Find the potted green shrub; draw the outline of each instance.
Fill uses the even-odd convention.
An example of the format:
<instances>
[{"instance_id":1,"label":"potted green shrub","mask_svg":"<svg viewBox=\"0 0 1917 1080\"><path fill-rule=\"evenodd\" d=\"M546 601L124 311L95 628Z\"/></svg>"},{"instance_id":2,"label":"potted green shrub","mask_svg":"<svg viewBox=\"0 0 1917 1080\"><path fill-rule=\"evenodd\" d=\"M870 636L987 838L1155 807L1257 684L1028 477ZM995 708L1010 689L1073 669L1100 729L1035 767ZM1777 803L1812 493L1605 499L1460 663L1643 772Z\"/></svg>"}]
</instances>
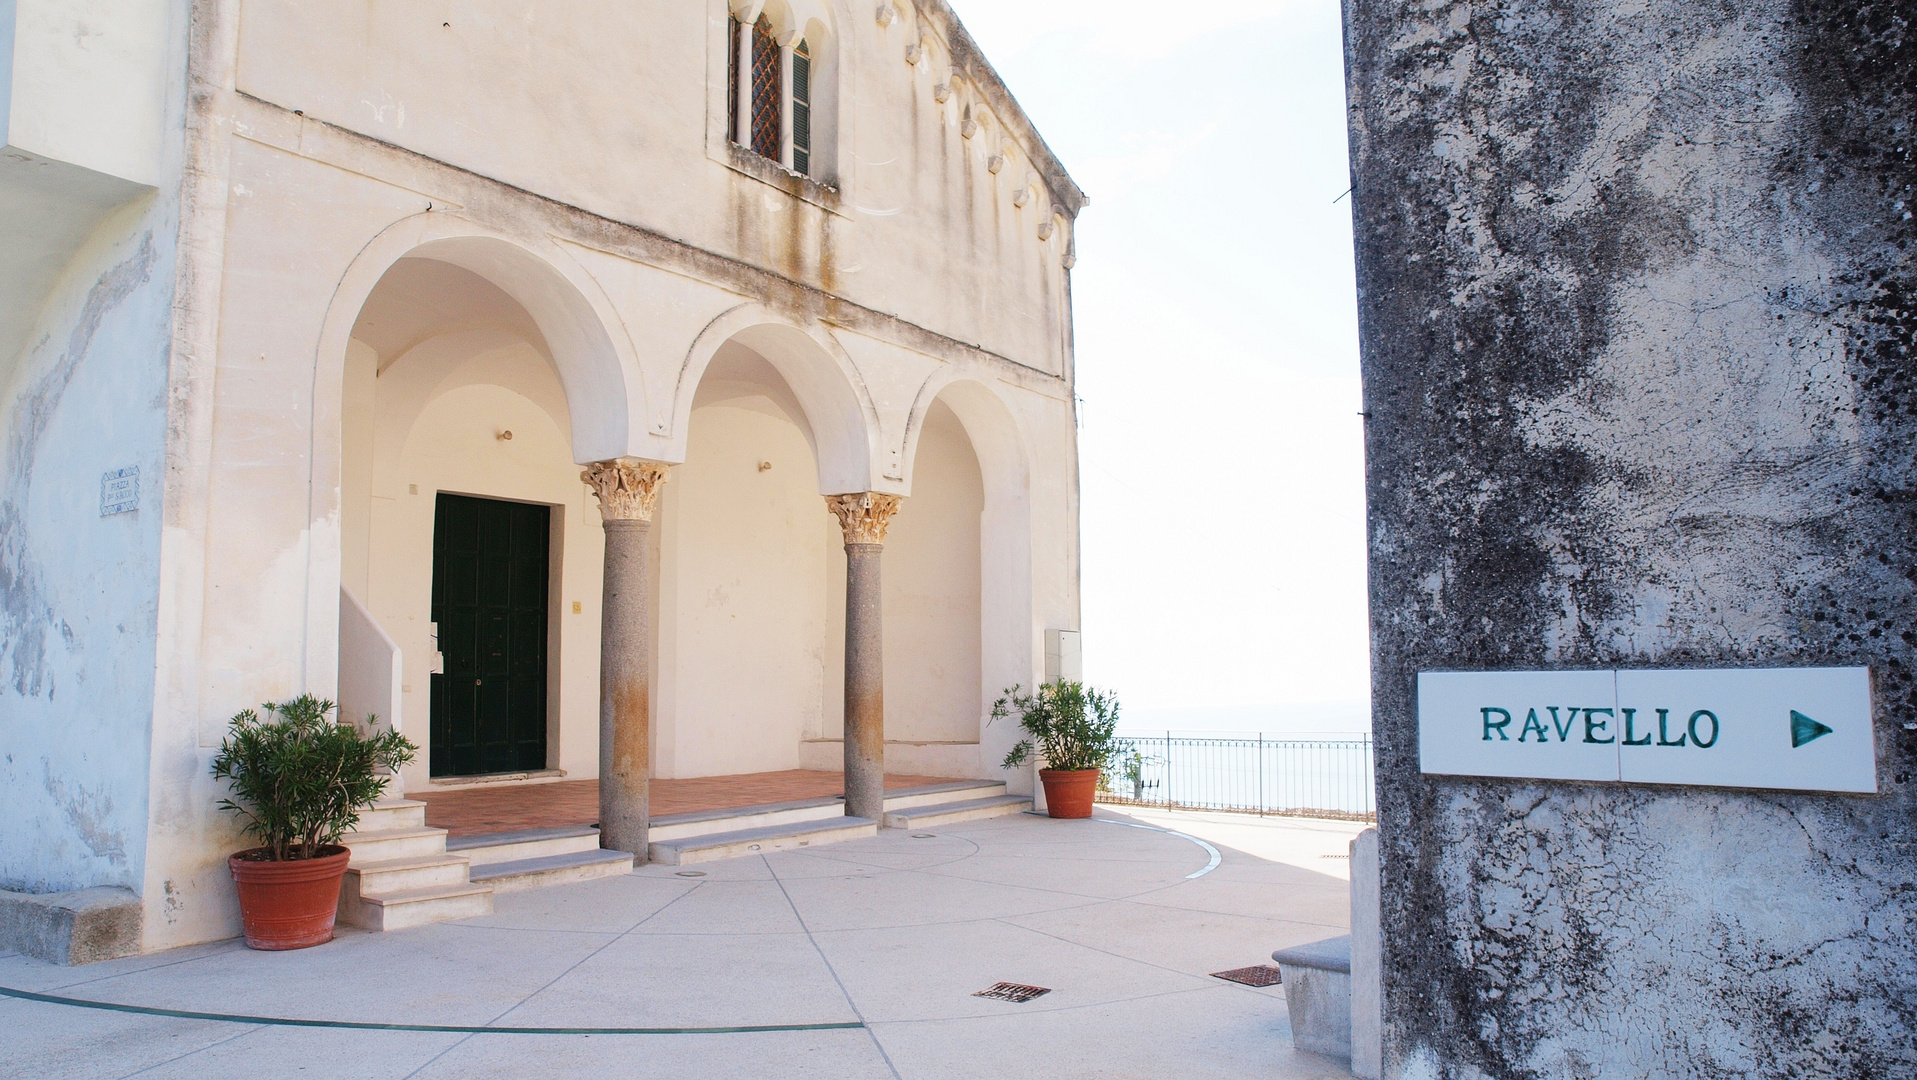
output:
<instances>
[{"instance_id":1,"label":"potted green shrub","mask_svg":"<svg viewBox=\"0 0 1917 1080\"><path fill-rule=\"evenodd\" d=\"M1056 818L1090 818L1101 771L1118 751L1116 730L1120 708L1114 694L1090 689L1073 680L1040 685L1035 693L1026 695L1016 685L992 706L993 720L1015 713L1026 736L1004 758L1005 769L1024 765L1037 751L1046 767L1039 769L1049 815Z\"/></svg>"},{"instance_id":2,"label":"potted green shrub","mask_svg":"<svg viewBox=\"0 0 1917 1080\"><path fill-rule=\"evenodd\" d=\"M378 801L396 769L413 758L418 748L393 730L366 737L353 726L329 719L335 703L304 695L282 703L262 705L266 718L248 708L235 716L212 767L214 777L230 781L230 794L219 806L244 818L244 830L261 844L231 855L228 865L238 888L246 944L255 949L278 950L302 948L324 943L332 938L342 879L351 854L338 840L357 823L360 811Z\"/></svg>"}]
</instances>

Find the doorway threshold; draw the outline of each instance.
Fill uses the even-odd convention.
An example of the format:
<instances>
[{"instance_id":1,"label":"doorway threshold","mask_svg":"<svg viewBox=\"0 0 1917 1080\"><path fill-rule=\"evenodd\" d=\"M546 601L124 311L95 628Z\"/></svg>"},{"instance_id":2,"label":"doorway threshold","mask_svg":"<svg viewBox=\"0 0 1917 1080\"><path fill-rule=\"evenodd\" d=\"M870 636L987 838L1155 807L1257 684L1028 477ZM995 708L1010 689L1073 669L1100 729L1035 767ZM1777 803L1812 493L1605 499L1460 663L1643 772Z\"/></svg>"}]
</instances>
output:
<instances>
[{"instance_id":1,"label":"doorway threshold","mask_svg":"<svg viewBox=\"0 0 1917 1080\"><path fill-rule=\"evenodd\" d=\"M567 775L562 769L548 769L463 776L429 778L429 785L435 788L465 787L507 783L546 783L563 779Z\"/></svg>"}]
</instances>

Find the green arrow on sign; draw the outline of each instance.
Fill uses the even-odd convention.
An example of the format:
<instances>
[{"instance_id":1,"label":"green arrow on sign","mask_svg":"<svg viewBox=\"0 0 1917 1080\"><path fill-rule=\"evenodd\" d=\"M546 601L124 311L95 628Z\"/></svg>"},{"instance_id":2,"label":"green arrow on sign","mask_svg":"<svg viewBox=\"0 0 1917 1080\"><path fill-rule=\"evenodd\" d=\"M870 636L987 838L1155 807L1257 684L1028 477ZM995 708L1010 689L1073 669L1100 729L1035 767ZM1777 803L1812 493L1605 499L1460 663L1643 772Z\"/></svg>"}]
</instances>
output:
<instances>
[{"instance_id":1,"label":"green arrow on sign","mask_svg":"<svg viewBox=\"0 0 1917 1080\"><path fill-rule=\"evenodd\" d=\"M1798 748L1824 735L1832 733L1833 729L1793 709L1790 713L1791 727L1791 743L1793 748Z\"/></svg>"}]
</instances>

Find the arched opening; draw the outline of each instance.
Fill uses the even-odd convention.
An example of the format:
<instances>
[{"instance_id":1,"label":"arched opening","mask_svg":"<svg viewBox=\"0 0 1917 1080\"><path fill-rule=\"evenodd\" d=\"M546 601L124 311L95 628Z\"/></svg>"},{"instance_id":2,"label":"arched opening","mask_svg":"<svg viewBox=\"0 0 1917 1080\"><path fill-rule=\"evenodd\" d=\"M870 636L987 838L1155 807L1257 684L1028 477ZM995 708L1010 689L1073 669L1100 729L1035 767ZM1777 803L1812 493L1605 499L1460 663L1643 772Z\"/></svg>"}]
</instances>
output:
<instances>
[{"instance_id":1,"label":"arched opening","mask_svg":"<svg viewBox=\"0 0 1917 1080\"><path fill-rule=\"evenodd\" d=\"M655 776L675 779L802 768L802 746L837 724L841 687L844 567L836 525L820 495L811 421L797 393L765 354L734 336L718 347L700 377L687 419L685 457L664 489L654 526L660 557L655 714Z\"/></svg>"},{"instance_id":2,"label":"arched opening","mask_svg":"<svg viewBox=\"0 0 1917 1080\"><path fill-rule=\"evenodd\" d=\"M981 557L986 492L977 456L962 422L945 401L935 400L924 415L915 453L912 490L892 524L884 555L885 691L888 768L899 772L963 776L983 775L978 750L982 720L989 702L982 684Z\"/></svg>"},{"instance_id":3,"label":"arched opening","mask_svg":"<svg viewBox=\"0 0 1917 1080\"><path fill-rule=\"evenodd\" d=\"M594 775L597 759L597 662L603 537L594 500L579 480L575 418L554 352L596 331L537 318L532 308L564 292L564 283L550 282L524 303L526 282L417 253L394 261L371 289L352 324L342 377L340 468L340 692L342 715L397 717L423 752L402 777L404 789L423 790L432 779L565 769L574 777ZM574 389L593 380L587 371L568 371ZM623 441L615 430L591 435L595 441Z\"/></svg>"},{"instance_id":4,"label":"arched opening","mask_svg":"<svg viewBox=\"0 0 1917 1080\"><path fill-rule=\"evenodd\" d=\"M1034 544L1029 453L1017 419L987 378L946 369L922 387L912 413L905 449L911 492L894 528L903 538L888 543L887 731L896 730L892 717L909 724L906 702L894 706L893 676L899 669L891 644L896 609L901 630L920 624L914 632L934 650L968 632L976 643L975 723L969 729L977 776L1001 775L997 766L1020 734L1012 723L989 724L988 707L1004 690L1016 684L1030 686L1043 676L1035 661L1042 628L1036 620L1033 569ZM891 603L892 577L908 574L944 574L945 580L918 584L902 576L895 587L919 591L919 596ZM976 592L962 591L952 584L961 558L975 559ZM927 729L959 732L959 709L948 702ZM963 553L957 546L957 520L968 513L974 523L972 547ZM936 521L946 522L933 551L918 534ZM1004 775L1014 791L1029 791L1028 773ZM920 678L920 685L953 685L953 676L943 672L939 680ZM955 662L965 652L947 645L942 651ZM901 752L931 755L955 753L929 748ZM914 509L922 512L922 521L906 524Z\"/></svg>"}]
</instances>

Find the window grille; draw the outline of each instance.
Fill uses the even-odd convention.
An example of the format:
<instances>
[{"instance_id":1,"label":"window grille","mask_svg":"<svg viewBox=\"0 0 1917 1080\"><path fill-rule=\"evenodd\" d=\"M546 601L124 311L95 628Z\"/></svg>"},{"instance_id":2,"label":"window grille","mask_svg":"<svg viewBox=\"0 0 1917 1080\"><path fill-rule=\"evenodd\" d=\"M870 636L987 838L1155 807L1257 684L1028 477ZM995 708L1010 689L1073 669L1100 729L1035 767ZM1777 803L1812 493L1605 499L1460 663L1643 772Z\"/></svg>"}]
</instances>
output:
<instances>
[{"instance_id":1,"label":"window grille","mask_svg":"<svg viewBox=\"0 0 1917 1080\"><path fill-rule=\"evenodd\" d=\"M728 138L737 143L744 143L739 127L738 114L739 66L742 26L737 16L729 16L729 34L726 128Z\"/></svg>"},{"instance_id":2,"label":"window grille","mask_svg":"<svg viewBox=\"0 0 1917 1080\"><path fill-rule=\"evenodd\" d=\"M753 28L751 103L751 149L776 162L781 160L781 113L782 79L780 50L768 20L762 15Z\"/></svg>"},{"instance_id":3,"label":"window grille","mask_svg":"<svg viewBox=\"0 0 1917 1080\"><path fill-rule=\"evenodd\" d=\"M792 79L792 110L793 170L803 174L809 174L810 144L810 58L807 43L802 39L794 49Z\"/></svg>"}]
</instances>

